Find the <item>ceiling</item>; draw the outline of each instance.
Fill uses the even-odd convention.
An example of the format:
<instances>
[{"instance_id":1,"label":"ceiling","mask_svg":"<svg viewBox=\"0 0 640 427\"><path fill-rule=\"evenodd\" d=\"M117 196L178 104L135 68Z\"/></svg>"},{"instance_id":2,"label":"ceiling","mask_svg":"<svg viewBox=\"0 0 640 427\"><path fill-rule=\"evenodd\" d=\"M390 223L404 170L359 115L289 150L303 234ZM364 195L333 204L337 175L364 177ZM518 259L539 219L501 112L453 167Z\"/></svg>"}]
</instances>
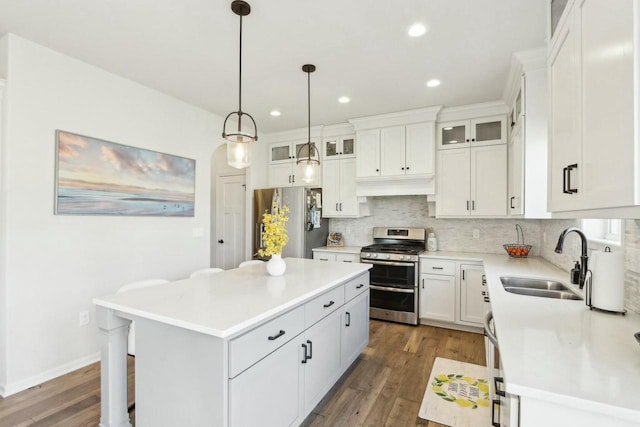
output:
<instances>
[{"instance_id":1,"label":"ceiling","mask_svg":"<svg viewBox=\"0 0 640 427\"><path fill-rule=\"evenodd\" d=\"M545 43L547 2L540 0L249 0L252 13L243 19L243 110L253 115L261 132L270 132L307 126L307 76L300 68L305 63L316 64L317 70L311 76L311 125L342 123L351 118L436 105L454 106L500 99L505 85L512 53L541 46ZM0 34L10 32L152 88L222 116L238 109L238 42L239 18L230 11L230 0L0 0ZM409 26L418 21L430 28L424 36L413 39L406 34ZM427 88L424 83L431 78L441 79L442 83L438 88ZM349 104L339 104L336 99L344 94L352 99ZM269 112L274 109L282 111L281 117L270 117Z\"/></svg>"}]
</instances>

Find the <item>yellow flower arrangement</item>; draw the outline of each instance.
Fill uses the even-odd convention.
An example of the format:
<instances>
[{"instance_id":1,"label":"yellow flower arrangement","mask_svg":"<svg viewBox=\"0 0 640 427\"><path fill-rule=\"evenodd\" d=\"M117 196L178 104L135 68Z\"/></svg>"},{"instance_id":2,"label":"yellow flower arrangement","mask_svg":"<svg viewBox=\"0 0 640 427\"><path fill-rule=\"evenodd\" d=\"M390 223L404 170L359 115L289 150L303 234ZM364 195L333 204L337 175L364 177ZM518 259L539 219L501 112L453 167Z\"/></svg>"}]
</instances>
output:
<instances>
[{"instance_id":1,"label":"yellow flower arrangement","mask_svg":"<svg viewBox=\"0 0 640 427\"><path fill-rule=\"evenodd\" d=\"M284 204L281 209L276 203L272 207L272 213L266 212L263 215L263 219L262 221L265 227L263 234L264 249L260 249L257 253L261 256L270 256L276 254L281 254L283 247L287 244L288 240L286 225L288 219L289 208Z\"/></svg>"}]
</instances>

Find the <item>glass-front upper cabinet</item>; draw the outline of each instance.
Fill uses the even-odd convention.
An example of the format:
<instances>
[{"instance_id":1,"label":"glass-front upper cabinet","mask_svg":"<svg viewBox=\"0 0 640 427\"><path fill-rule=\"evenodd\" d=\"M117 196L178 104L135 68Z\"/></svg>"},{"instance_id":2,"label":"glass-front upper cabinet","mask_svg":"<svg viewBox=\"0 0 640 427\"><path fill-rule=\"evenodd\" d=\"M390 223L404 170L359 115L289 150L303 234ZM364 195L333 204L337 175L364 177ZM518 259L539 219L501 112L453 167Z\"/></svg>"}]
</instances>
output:
<instances>
[{"instance_id":1,"label":"glass-front upper cabinet","mask_svg":"<svg viewBox=\"0 0 640 427\"><path fill-rule=\"evenodd\" d=\"M351 135L347 136L343 136L328 138L323 139L323 158L326 160L354 157L355 155L355 135Z\"/></svg>"},{"instance_id":2,"label":"glass-front upper cabinet","mask_svg":"<svg viewBox=\"0 0 640 427\"><path fill-rule=\"evenodd\" d=\"M549 12L550 18L549 22L550 26L549 31L550 39L554 36L556 28L565 9L568 2L568 0L549 0Z\"/></svg>"},{"instance_id":3,"label":"glass-front upper cabinet","mask_svg":"<svg viewBox=\"0 0 640 427\"><path fill-rule=\"evenodd\" d=\"M438 149L450 149L486 145L490 145L506 143L506 116L495 116L466 120L438 123Z\"/></svg>"},{"instance_id":4,"label":"glass-front upper cabinet","mask_svg":"<svg viewBox=\"0 0 640 427\"><path fill-rule=\"evenodd\" d=\"M283 143L276 143L270 144L270 152L269 159L270 163L277 163L290 162L292 158L292 144L289 142L285 142Z\"/></svg>"},{"instance_id":5,"label":"glass-front upper cabinet","mask_svg":"<svg viewBox=\"0 0 640 427\"><path fill-rule=\"evenodd\" d=\"M297 159L310 157L313 159L319 160L319 151L315 149L317 144L313 141L311 142L310 147L307 143L307 141L295 143L295 149L293 158L297 160Z\"/></svg>"}]
</instances>

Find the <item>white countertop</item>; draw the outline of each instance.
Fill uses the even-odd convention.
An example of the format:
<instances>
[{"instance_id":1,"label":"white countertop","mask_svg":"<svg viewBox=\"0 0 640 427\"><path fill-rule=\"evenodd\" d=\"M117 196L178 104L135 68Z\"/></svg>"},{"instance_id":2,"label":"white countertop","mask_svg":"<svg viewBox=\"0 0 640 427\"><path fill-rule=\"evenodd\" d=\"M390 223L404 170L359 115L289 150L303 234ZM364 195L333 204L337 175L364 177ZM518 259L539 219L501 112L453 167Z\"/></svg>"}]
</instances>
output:
<instances>
[{"instance_id":1,"label":"white countertop","mask_svg":"<svg viewBox=\"0 0 640 427\"><path fill-rule=\"evenodd\" d=\"M313 248L312 251L325 252L336 252L354 254L360 254L361 250L362 247L358 246L352 246L334 247L325 246L321 247Z\"/></svg>"},{"instance_id":2,"label":"white countertop","mask_svg":"<svg viewBox=\"0 0 640 427\"><path fill-rule=\"evenodd\" d=\"M500 276L539 277L560 281L582 294L575 285L569 285L569 274L539 257L516 259L503 255L445 252L428 252L421 257L451 258L483 261L487 280L507 391L511 393L605 414L640 424L640 347L632 335L640 330L640 316L631 312L624 316L589 310L584 301L551 299L513 294L505 291L500 281Z\"/></svg>"},{"instance_id":3,"label":"white countertop","mask_svg":"<svg viewBox=\"0 0 640 427\"><path fill-rule=\"evenodd\" d=\"M219 273L191 278L156 286L93 299L94 304L115 310L121 313L153 320L223 338L235 335L319 295L343 282L359 275L371 268L371 264L349 263L330 263L298 258L284 258L288 268L282 277L270 277L266 270L266 263L226 271Z\"/></svg>"}]
</instances>

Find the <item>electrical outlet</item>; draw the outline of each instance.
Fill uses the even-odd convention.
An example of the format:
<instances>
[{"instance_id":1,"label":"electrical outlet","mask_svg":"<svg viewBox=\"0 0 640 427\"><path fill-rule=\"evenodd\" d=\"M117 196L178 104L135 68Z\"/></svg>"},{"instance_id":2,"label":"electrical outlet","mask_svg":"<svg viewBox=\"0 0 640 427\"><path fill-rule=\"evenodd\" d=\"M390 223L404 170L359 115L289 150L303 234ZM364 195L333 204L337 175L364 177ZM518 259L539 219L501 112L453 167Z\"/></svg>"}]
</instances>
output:
<instances>
[{"instance_id":1,"label":"electrical outlet","mask_svg":"<svg viewBox=\"0 0 640 427\"><path fill-rule=\"evenodd\" d=\"M89 324L90 322L90 315L89 311L81 311L79 314L79 325L81 326L85 326Z\"/></svg>"},{"instance_id":2,"label":"electrical outlet","mask_svg":"<svg viewBox=\"0 0 640 427\"><path fill-rule=\"evenodd\" d=\"M475 239L479 239L480 235L480 233L479 229L473 229L473 238Z\"/></svg>"}]
</instances>

